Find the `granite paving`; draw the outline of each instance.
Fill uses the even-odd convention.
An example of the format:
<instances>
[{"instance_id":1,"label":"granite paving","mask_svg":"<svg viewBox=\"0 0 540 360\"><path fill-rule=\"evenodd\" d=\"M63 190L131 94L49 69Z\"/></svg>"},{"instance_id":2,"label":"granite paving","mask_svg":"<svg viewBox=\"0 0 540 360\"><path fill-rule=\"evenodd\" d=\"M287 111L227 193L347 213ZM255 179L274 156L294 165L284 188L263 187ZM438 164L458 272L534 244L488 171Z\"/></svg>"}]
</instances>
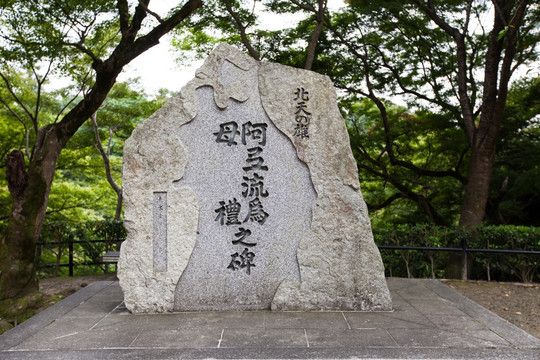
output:
<instances>
[{"instance_id":1,"label":"granite paving","mask_svg":"<svg viewBox=\"0 0 540 360\"><path fill-rule=\"evenodd\" d=\"M540 359L540 341L436 280L388 278L387 282L392 295L394 310L390 312L356 312L352 311L302 312L247 311L241 312L187 312L147 315L133 315L124 306L122 292L117 282L95 282L11 330L0 336L0 359L169 359L198 358L229 359L233 358L268 359L336 358L433 359Z\"/></svg>"}]
</instances>

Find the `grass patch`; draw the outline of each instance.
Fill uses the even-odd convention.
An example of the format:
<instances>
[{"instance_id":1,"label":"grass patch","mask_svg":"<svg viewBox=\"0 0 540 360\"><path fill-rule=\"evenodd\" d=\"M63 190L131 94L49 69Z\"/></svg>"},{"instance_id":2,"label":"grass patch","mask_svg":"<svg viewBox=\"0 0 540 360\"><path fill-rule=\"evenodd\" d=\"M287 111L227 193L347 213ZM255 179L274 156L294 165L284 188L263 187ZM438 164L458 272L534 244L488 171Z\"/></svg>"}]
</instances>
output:
<instances>
[{"instance_id":1,"label":"grass patch","mask_svg":"<svg viewBox=\"0 0 540 360\"><path fill-rule=\"evenodd\" d=\"M69 290L64 290L62 292L50 295L45 295L40 292L35 292L20 298L4 300L0 301L0 334L5 332L27 320L33 316L60 301L75 291Z\"/></svg>"}]
</instances>

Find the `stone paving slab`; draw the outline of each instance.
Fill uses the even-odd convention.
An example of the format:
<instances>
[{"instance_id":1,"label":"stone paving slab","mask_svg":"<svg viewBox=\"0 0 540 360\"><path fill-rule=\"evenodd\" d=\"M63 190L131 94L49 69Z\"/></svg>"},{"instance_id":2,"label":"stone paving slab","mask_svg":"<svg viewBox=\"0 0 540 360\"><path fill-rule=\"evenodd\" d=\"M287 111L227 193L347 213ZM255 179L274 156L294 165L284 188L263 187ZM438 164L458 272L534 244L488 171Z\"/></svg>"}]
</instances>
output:
<instances>
[{"instance_id":1,"label":"stone paving slab","mask_svg":"<svg viewBox=\"0 0 540 360\"><path fill-rule=\"evenodd\" d=\"M540 359L540 341L436 280L397 279L391 278L387 282L394 302L394 312L281 312L261 311L239 312L190 312L150 315L131 315L123 304L123 295L117 282L95 282L15 328L0 336L0 359L111 359L252 358L269 359L336 358L495 359Z\"/></svg>"}]
</instances>

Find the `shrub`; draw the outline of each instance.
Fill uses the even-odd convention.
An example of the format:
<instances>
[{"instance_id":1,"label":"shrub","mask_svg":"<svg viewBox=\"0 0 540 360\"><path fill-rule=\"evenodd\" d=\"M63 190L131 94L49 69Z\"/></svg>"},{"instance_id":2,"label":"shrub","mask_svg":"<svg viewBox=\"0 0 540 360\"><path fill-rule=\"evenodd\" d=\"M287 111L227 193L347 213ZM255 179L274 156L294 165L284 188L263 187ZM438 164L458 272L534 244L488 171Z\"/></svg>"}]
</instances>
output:
<instances>
[{"instance_id":1,"label":"shrub","mask_svg":"<svg viewBox=\"0 0 540 360\"><path fill-rule=\"evenodd\" d=\"M437 248L446 247L453 247L465 239L468 248L484 249L530 250L540 251L540 228L532 227L506 225L502 226L480 226L470 232L456 227L445 227L428 224L402 224L395 226L389 226L374 228L374 237L377 244L382 245L425 247ZM540 256L534 255L504 254L469 252L468 257L473 259L473 270L469 278L508 281L518 280L524 282L540 280L539 274ZM382 249L381 253L387 276L431 278L442 277L450 253L445 251L425 250L396 250Z\"/></svg>"}]
</instances>

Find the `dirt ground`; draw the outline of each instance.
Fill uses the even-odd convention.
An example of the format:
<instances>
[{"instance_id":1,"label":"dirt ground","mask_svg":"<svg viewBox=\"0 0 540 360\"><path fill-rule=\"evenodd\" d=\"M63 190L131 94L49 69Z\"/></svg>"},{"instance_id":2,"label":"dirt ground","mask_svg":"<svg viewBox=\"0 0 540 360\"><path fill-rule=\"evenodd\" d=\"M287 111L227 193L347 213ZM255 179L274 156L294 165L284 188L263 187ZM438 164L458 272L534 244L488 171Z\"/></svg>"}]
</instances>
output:
<instances>
[{"instance_id":1,"label":"dirt ground","mask_svg":"<svg viewBox=\"0 0 540 360\"><path fill-rule=\"evenodd\" d=\"M507 283L491 282L442 280L443 283L503 318L521 328L536 337L540 339L540 284ZM51 295L59 293L71 294L95 281L111 281L118 280L114 274L104 274L79 277L44 279L40 281L40 291L45 295Z\"/></svg>"},{"instance_id":2,"label":"dirt ground","mask_svg":"<svg viewBox=\"0 0 540 360\"><path fill-rule=\"evenodd\" d=\"M491 311L501 317L526 331L532 335L540 339L540 284L510 283L475 281L455 281L445 280L443 283Z\"/></svg>"},{"instance_id":3,"label":"dirt ground","mask_svg":"<svg viewBox=\"0 0 540 360\"><path fill-rule=\"evenodd\" d=\"M77 277L64 277L41 279L39 282L39 290L45 295L51 295L66 291L69 293L73 293L88 285L93 282L98 281L116 281L117 279L116 274L103 274L99 275L92 275Z\"/></svg>"}]
</instances>

